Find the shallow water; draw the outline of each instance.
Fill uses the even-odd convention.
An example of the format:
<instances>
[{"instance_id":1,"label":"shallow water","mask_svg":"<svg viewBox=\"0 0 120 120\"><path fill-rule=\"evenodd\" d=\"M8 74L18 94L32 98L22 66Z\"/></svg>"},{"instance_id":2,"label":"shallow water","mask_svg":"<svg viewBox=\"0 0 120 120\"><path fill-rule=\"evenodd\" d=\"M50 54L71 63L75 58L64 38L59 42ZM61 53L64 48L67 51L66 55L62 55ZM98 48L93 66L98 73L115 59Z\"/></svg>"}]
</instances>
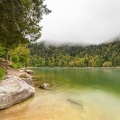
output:
<instances>
[{"instance_id":1,"label":"shallow water","mask_svg":"<svg viewBox=\"0 0 120 120\"><path fill-rule=\"evenodd\" d=\"M120 86L120 69L116 69L88 68L36 68L38 69L34 69L35 73L34 77L34 81L36 86L36 93L34 97L24 102L14 106L8 109L0 111L0 120L120 120ZM48 82L51 86L49 90L43 90L38 88L39 85L44 82Z\"/></svg>"}]
</instances>

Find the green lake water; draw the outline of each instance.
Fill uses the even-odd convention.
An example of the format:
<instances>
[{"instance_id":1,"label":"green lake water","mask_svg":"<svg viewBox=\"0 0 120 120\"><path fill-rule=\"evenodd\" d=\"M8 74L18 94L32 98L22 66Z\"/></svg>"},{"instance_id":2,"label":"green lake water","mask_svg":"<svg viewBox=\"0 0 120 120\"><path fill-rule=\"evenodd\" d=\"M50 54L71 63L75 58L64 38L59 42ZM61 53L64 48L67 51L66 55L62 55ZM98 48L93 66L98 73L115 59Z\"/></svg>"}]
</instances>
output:
<instances>
[{"instance_id":1,"label":"green lake water","mask_svg":"<svg viewBox=\"0 0 120 120\"><path fill-rule=\"evenodd\" d=\"M51 87L55 87L59 89L61 88L62 89L86 89L84 88L94 89L105 90L111 92L120 93L120 69L100 68L39 68L41 69L37 68L39 69L35 69L35 81L36 85L40 83L48 82L49 83L53 86Z\"/></svg>"},{"instance_id":2,"label":"green lake water","mask_svg":"<svg viewBox=\"0 0 120 120\"><path fill-rule=\"evenodd\" d=\"M0 111L0 120L22 120L20 119L27 120L120 120L120 69L118 68L34 68L34 81L36 88L36 92L35 97L24 102L2 111ZM41 90L43 89L38 88L41 83L48 83L50 84L50 88L46 90Z\"/></svg>"}]
</instances>

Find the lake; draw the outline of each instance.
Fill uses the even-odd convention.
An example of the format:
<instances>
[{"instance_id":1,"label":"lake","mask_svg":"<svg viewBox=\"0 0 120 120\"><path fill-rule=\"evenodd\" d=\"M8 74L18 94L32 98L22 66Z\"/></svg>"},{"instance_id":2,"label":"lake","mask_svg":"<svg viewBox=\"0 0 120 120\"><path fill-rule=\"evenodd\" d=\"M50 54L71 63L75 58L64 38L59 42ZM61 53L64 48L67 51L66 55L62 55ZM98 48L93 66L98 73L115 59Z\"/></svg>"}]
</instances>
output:
<instances>
[{"instance_id":1,"label":"lake","mask_svg":"<svg viewBox=\"0 0 120 120\"><path fill-rule=\"evenodd\" d=\"M0 111L0 119L3 120L22 120L20 119L27 120L120 120L120 114L119 116L120 110L120 69L118 68L56 68L49 68L45 67L47 68L36 68L32 69L35 71L34 77L34 81L36 88L36 93L34 97L22 103L16 105L8 109ZM48 83L50 84L50 88L46 90L41 90L43 89L37 88L43 83Z\"/></svg>"}]
</instances>

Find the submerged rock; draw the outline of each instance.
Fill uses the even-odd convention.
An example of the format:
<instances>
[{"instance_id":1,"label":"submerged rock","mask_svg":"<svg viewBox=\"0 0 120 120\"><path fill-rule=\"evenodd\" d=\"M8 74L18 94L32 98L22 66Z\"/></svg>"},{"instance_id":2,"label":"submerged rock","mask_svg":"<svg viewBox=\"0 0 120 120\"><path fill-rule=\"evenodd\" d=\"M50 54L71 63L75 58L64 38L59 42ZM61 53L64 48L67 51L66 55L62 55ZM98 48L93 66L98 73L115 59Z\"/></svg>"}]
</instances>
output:
<instances>
[{"instance_id":1,"label":"submerged rock","mask_svg":"<svg viewBox=\"0 0 120 120\"><path fill-rule=\"evenodd\" d=\"M40 85L39 88L46 89L51 85L48 83L44 83Z\"/></svg>"},{"instance_id":2,"label":"submerged rock","mask_svg":"<svg viewBox=\"0 0 120 120\"><path fill-rule=\"evenodd\" d=\"M35 91L34 87L33 87L26 82L24 81L20 78L16 76L8 75L10 76L7 76L4 80L0 82L0 109L4 109L16 104L21 102L29 98L34 95Z\"/></svg>"},{"instance_id":3,"label":"submerged rock","mask_svg":"<svg viewBox=\"0 0 120 120\"><path fill-rule=\"evenodd\" d=\"M75 105L83 107L84 106L80 103L68 98L67 101Z\"/></svg>"}]
</instances>

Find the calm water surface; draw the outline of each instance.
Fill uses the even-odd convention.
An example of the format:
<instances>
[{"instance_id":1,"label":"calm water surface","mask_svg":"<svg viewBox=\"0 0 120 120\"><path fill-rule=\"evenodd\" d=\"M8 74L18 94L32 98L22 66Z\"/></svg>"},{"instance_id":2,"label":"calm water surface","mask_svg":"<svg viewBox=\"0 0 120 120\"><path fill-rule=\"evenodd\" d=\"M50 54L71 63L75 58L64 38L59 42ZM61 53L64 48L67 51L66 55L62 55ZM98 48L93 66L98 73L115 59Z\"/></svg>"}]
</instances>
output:
<instances>
[{"instance_id":1,"label":"calm water surface","mask_svg":"<svg viewBox=\"0 0 120 120\"><path fill-rule=\"evenodd\" d=\"M0 112L0 120L55 120L120 120L120 69L118 68L34 68L35 73L34 76L34 81L36 88L36 92L35 97L24 102L20 104L14 106L8 109L1 111ZM40 84L45 83L45 82L50 84L51 85L49 89L47 90L43 90L38 88Z\"/></svg>"}]
</instances>

